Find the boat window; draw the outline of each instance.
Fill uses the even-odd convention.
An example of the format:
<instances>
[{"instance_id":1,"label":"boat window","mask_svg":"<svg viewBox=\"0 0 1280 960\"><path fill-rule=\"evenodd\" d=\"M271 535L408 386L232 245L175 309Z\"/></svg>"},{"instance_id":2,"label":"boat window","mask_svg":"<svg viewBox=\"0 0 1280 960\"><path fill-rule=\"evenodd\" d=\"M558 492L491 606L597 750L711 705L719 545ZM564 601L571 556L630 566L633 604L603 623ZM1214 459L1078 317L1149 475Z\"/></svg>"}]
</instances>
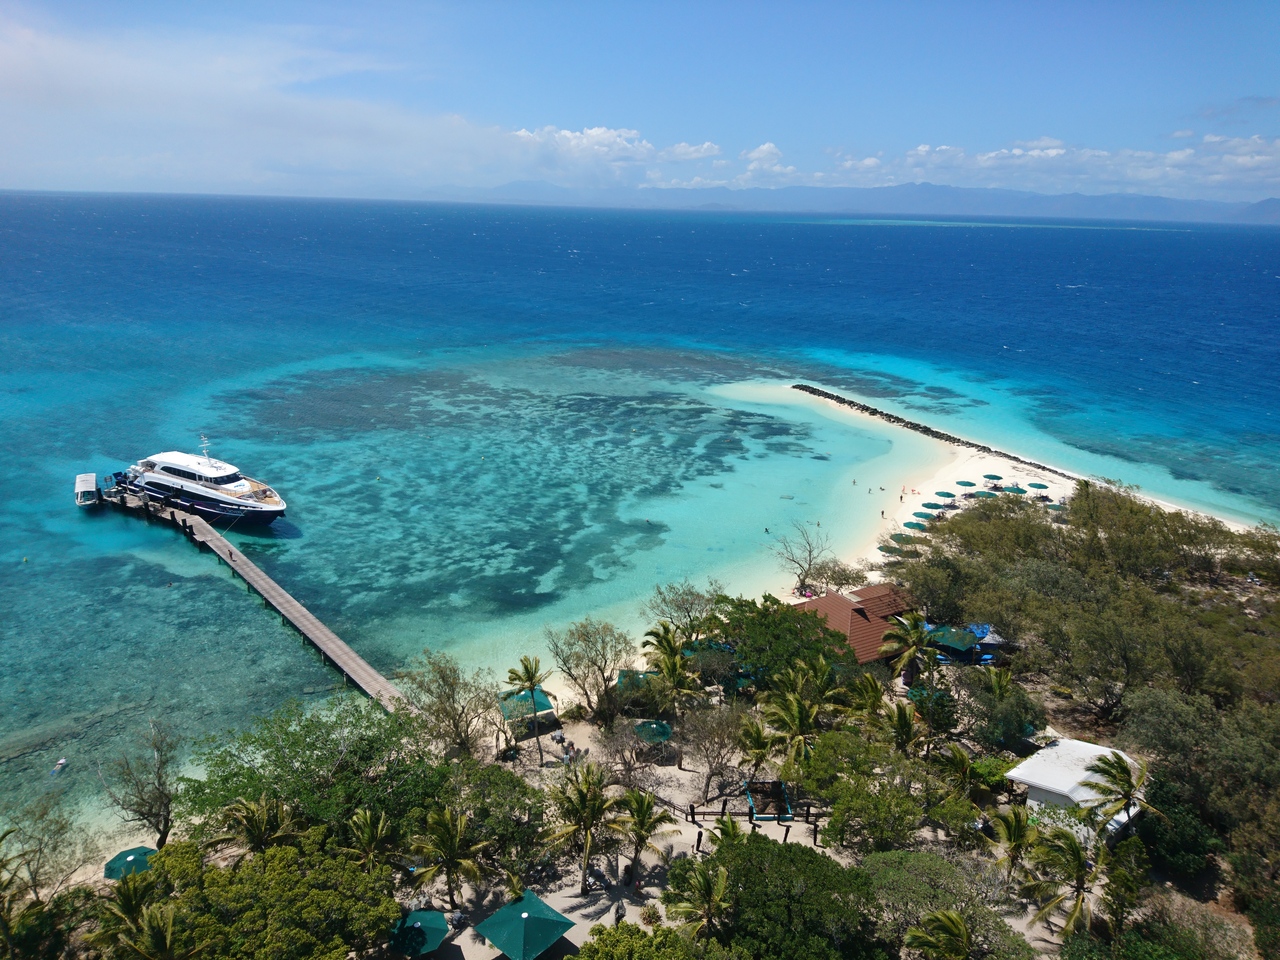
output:
<instances>
[{"instance_id":1,"label":"boat window","mask_svg":"<svg viewBox=\"0 0 1280 960\"><path fill-rule=\"evenodd\" d=\"M227 475L210 479L211 482L217 485L225 485L234 483L240 481L243 477L238 472Z\"/></svg>"}]
</instances>

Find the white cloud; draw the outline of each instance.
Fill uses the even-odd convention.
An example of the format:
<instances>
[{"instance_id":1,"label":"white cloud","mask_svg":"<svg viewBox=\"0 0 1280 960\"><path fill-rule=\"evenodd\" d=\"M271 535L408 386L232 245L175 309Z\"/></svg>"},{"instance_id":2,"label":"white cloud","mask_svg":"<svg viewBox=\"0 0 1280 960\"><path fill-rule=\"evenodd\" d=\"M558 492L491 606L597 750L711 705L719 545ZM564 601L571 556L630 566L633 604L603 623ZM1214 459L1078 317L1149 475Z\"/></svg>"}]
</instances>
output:
<instances>
[{"instance_id":1,"label":"white cloud","mask_svg":"<svg viewBox=\"0 0 1280 960\"><path fill-rule=\"evenodd\" d=\"M662 161L685 162L698 160L721 155L721 147L709 140L699 145L693 145L682 142L662 150L658 155L658 159Z\"/></svg>"},{"instance_id":2,"label":"white cloud","mask_svg":"<svg viewBox=\"0 0 1280 960\"><path fill-rule=\"evenodd\" d=\"M791 183L804 178L798 177L797 167L781 164L782 152L773 142L767 142L751 150L745 150L740 154L740 158L748 161L746 170L734 179L739 186L777 186Z\"/></svg>"},{"instance_id":3,"label":"white cloud","mask_svg":"<svg viewBox=\"0 0 1280 960\"><path fill-rule=\"evenodd\" d=\"M1180 139L1193 137L1195 134L1194 130L1188 129L1181 129L1173 132L1170 136L1176 139Z\"/></svg>"}]
</instances>

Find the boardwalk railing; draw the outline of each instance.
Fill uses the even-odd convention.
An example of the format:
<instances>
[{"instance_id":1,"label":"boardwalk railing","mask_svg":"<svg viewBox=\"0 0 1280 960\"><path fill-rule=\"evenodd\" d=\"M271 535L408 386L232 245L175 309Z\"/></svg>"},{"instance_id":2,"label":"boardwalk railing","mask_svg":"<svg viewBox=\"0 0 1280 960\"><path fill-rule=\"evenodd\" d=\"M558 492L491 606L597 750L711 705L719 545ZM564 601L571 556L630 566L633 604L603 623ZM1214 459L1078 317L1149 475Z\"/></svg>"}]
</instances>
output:
<instances>
[{"instance_id":1,"label":"boardwalk railing","mask_svg":"<svg viewBox=\"0 0 1280 960\"><path fill-rule=\"evenodd\" d=\"M239 551L203 518L182 510L145 501L130 494L120 494L106 501L117 507L172 523L202 550L210 550L221 560L273 609L321 653L323 659L353 684L388 710L404 709L413 710L398 689L379 673L300 603Z\"/></svg>"}]
</instances>

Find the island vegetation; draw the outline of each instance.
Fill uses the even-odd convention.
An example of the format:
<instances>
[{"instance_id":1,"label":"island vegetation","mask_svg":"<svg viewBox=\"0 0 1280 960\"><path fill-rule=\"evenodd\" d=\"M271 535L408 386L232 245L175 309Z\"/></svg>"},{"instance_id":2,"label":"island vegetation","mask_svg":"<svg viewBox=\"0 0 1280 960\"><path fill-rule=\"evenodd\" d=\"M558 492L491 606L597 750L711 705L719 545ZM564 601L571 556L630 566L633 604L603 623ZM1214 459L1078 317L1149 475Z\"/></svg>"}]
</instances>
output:
<instances>
[{"instance_id":1,"label":"island vegetation","mask_svg":"<svg viewBox=\"0 0 1280 960\"><path fill-rule=\"evenodd\" d=\"M1203 960L1280 955L1280 613L1280 537L1270 527L1235 533L1213 520L1160 510L1116 484L1081 482L1064 511L1012 496L982 500L939 521L880 571L919 605L885 634L881 660L864 665L818 614L775 598L729 597L719 583L659 585L645 608L654 625L640 641L595 618L548 632L549 665L516 652L503 685L488 670L468 674L445 652L427 651L396 678L407 704L392 712L350 695L311 709L293 702L243 729L185 746L159 719L138 732L137 750L102 766L104 794L123 821L150 832L150 869L106 882L88 876L108 855L53 795L4 812L0 840L0 957L273 960L388 955L388 934L412 902L476 917L529 889L631 903L640 921L597 926L580 953L587 960L917 958L928 960L1023 960L1058 949L1067 960ZM1095 799L1073 810L1032 809L1005 773L1032 750L1046 724L1119 750L1091 766ZM865 581L865 572L833 561L824 539L802 525L778 549L803 588L847 589ZM934 625L990 624L1005 641L996 665L942 662ZM539 712L535 696L553 669L573 695L550 715ZM770 803L796 817L779 838L758 829ZM577 723L592 742L576 754L549 734ZM1139 812L1136 829L1114 836L1106 826L1118 811ZM188 751L198 776L179 773ZM646 740L644 723L670 736Z\"/></svg>"}]
</instances>

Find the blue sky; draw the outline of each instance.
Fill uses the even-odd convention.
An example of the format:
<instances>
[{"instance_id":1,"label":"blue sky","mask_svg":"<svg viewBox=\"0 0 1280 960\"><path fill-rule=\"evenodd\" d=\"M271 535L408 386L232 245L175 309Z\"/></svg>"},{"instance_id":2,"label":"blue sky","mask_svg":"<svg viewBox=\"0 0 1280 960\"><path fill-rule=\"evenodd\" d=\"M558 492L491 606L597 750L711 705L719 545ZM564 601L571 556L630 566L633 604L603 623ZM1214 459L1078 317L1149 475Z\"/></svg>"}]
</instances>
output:
<instances>
[{"instance_id":1,"label":"blue sky","mask_svg":"<svg viewBox=\"0 0 1280 960\"><path fill-rule=\"evenodd\" d=\"M542 180L570 187L871 186L914 181L1060 192L1135 192L1244 201L1280 194L1280 3L549 3L365 4L174 3L10 3L0 2L0 187L416 197L442 187L486 188L514 180Z\"/></svg>"}]
</instances>

